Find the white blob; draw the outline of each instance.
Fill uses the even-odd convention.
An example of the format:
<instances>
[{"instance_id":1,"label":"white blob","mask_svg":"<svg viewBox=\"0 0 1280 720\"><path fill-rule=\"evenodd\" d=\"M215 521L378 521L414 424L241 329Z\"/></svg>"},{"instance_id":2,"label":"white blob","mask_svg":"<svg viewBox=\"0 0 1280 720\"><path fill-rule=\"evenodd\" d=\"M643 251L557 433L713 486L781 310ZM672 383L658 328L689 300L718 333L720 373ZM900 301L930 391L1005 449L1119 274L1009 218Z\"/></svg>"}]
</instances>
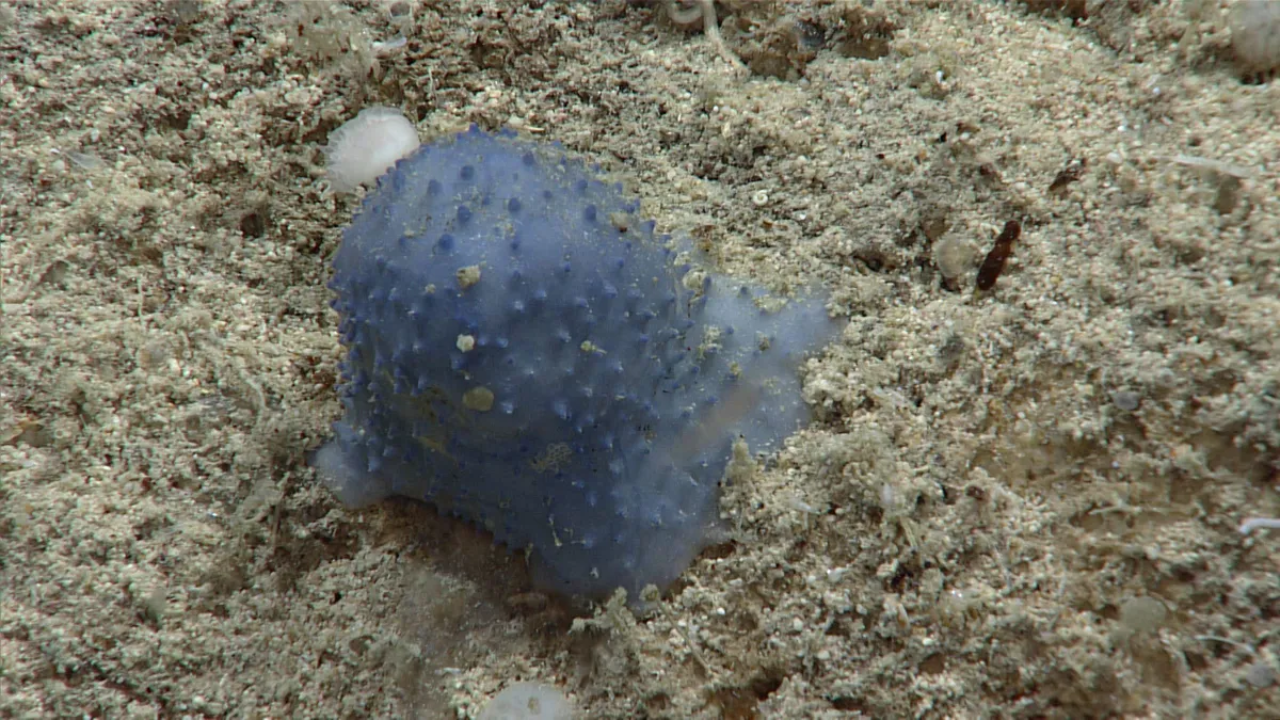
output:
<instances>
[{"instance_id":1,"label":"white blob","mask_svg":"<svg viewBox=\"0 0 1280 720\"><path fill-rule=\"evenodd\" d=\"M482 710L479 716L480 720L571 720L573 716L573 708L565 697L553 687L536 683L520 682L509 686L493 698Z\"/></svg>"},{"instance_id":2,"label":"white blob","mask_svg":"<svg viewBox=\"0 0 1280 720\"><path fill-rule=\"evenodd\" d=\"M363 507L379 501L390 495L392 491L385 483L356 466L342 451L337 440L328 443L315 451L310 460L310 464L315 467L320 481L335 494L341 502L350 507Z\"/></svg>"},{"instance_id":3,"label":"white blob","mask_svg":"<svg viewBox=\"0 0 1280 720\"><path fill-rule=\"evenodd\" d=\"M384 106L376 106L362 109L355 118L343 124L330 135L326 150L328 177L335 192L353 192L358 185L371 185L399 160L413 153L420 144L415 127L398 109Z\"/></svg>"}]
</instances>

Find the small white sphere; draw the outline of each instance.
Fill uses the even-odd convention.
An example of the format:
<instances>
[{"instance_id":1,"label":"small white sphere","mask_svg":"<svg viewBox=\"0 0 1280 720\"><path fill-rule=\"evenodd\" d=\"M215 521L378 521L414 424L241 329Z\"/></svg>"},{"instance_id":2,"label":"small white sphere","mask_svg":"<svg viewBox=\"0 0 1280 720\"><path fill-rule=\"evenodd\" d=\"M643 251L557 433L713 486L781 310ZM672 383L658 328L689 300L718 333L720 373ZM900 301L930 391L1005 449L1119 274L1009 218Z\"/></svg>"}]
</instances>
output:
<instances>
[{"instance_id":1,"label":"small white sphere","mask_svg":"<svg viewBox=\"0 0 1280 720\"><path fill-rule=\"evenodd\" d=\"M371 185L399 160L413 153L420 144L415 127L398 109L384 106L376 106L362 109L353 120L348 121L331 133L326 150L328 179L335 192L353 192L358 185Z\"/></svg>"}]
</instances>

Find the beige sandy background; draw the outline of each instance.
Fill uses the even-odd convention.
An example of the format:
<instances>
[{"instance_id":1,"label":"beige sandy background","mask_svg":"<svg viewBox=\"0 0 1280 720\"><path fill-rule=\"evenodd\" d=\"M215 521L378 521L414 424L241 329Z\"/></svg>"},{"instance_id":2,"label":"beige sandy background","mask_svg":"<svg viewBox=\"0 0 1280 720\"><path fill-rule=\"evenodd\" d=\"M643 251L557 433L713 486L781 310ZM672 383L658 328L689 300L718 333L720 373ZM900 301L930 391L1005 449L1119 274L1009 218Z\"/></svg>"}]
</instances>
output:
<instances>
[{"instance_id":1,"label":"beige sandy background","mask_svg":"<svg viewBox=\"0 0 1280 720\"><path fill-rule=\"evenodd\" d=\"M475 717L487 698L517 679L550 682L572 698L584 718L1280 717L1280 532L1237 533L1243 517L1280 515L1280 272L1280 82L1236 68L1223 2L898 0L716 3L723 46L653 2L432 1L315 3L177 2L3 2L0 21L0 717L239 718ZM821 285L849 324L842 338L803 370L817 420L725 497L723 512L735 538L699 557L655 614L638 618L616 604L584 613L530 591L522 562L413 501L349 512L321 490L304 460L339 412L332 382L340 353L326 288L327 264L358 201L327 191L321 151L329 131L371 103L401 107L427 139L476 123L561 142L625 183L663 230L693 236L726 271L777 288ZM1009 219L1023 232L993 292L974 293L977 266Z\"/></svg>"}]
</instances>

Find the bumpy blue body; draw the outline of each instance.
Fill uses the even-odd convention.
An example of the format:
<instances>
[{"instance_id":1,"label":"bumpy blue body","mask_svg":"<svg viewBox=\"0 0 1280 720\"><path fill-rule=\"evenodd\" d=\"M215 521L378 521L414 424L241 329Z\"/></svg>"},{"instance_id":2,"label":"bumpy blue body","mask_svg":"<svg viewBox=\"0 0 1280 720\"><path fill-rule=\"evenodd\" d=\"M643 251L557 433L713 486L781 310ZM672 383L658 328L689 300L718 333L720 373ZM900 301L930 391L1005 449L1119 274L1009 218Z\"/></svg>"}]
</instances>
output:
<instances>
[{"instance_id":1,"label":"bumpy blue body","mask_svg":"<svg viewBox=\"0 0 1280 720\"><path fill-rule=\"evenodd\" d=\"M322 477L345 503L359 506L393 494L422 499L474 523L516 551L529 551L537 579L548 589L600 598L621 585L634 597L646 584L670 584L705 545L718 516L718 489L735 437L744 437L754 452L775 446L807 418L795 370L802 354L826 343L838 329L817 300L792 301L773 313L761 310L755 294L718 277L690 276L667 239L654 236L652 223L636 218L637 205L563 152L505 134L491 135L475 130L421 148L383 177L351 225L333 261L341 339L348 349L341 394L347 412L314 460Z\"/></svg>"}]
</instances>

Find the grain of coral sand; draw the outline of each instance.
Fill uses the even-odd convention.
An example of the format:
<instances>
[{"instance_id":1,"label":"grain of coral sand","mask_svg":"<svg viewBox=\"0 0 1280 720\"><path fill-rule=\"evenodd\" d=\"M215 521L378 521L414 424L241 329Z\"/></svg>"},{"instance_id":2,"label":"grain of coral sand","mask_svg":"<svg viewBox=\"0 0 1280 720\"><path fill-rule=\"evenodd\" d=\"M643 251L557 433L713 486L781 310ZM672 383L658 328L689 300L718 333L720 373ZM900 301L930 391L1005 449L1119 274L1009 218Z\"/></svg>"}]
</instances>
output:
<instances>
[{"instance_id":1,"label":"grain of coral sand","mask_svg":"<svg viewBox=\"0 0 1280 720\"><path fill-rule=\"evenodd\" d=\"M1280 625L1280 534L1234 532L1243 516L1280 516L1277 335L1280 219L1280 82L1241 74L1232 59L1226 2L1114 3L1018 2L717 2L723 49L696 23L670 23L660 2L175 2L8 2L0 6L0 243L0 717L476 717L483 702L516 680L554 684L589 718L1084 717L1265 717L1280 704L1274 676ZM317 486L304 460L335 416L336 319L327 307L326 262L357 202L327 192L320 163L326 134L366 105L402 107L427 139L467 125L512 126L592 158L635 192L663 230L690 234L725 271L780 289L821 285L850 324L843 338L804 369L817 423L727 492L722 509L735 540L701 556L652 617L601 607L572 622L574 609L529 593L522 563L412 501L347 512ZM1008 219L1023 231L993 290L974 294L975 269Z\"/></svg>"}]
</instances>

